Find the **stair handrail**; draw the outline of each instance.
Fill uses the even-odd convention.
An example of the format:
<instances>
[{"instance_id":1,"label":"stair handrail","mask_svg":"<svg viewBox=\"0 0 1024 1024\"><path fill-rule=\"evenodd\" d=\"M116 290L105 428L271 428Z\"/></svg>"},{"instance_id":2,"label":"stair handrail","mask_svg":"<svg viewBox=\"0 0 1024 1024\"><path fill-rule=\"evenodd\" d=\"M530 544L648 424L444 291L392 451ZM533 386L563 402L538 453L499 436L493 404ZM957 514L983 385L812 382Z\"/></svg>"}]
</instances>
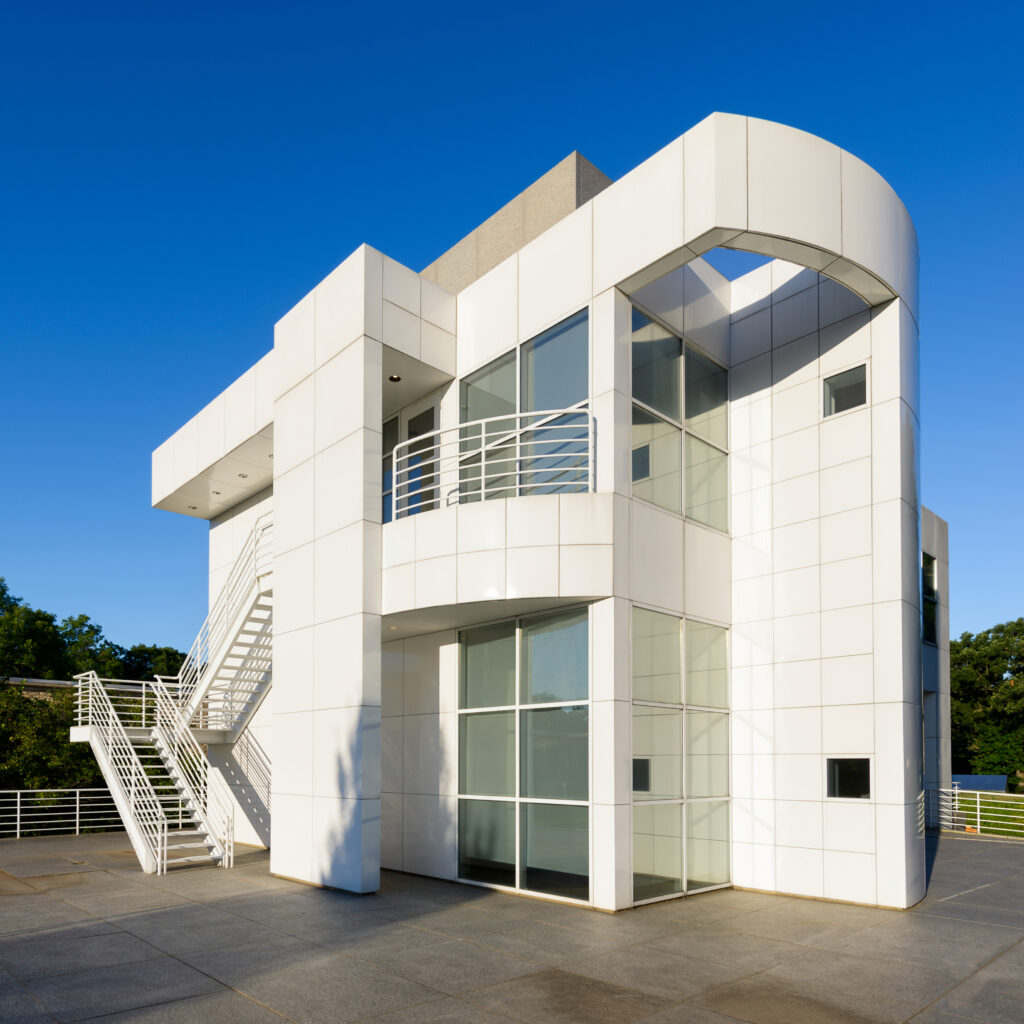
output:
<instances>
[{"instance_id":1,"label":"stair handrail","mask_svg":"<svg viewBox=\"0 0 1024 1024\"><path fill-rule=\"evenodd\" d=\"M201 685L213 659L228 639L228 633L253 587L260 585L260 580L270 575L273 563L273 521L271 511L258 517L231 569L226 580L183 663L176 677L179 701L184 705L190 705L194 694ZM198 708L192 707L190 719Z\"/></svg>"},{"instance_id":2,"label":"stair handrail","mask_svg":"<svg viewBox=\"0 0 1024 1024\"><path fill-rule=\"evenodd\" d=\"M114 775L113 781L119 788L139 835L156 866L156 874L166 873L168 821L162 804L113 704L98 673L93 670L75 676L77 687L77 725L91 727L91 740L95 744Z\"/></svg>"},{"instance_id":3,"label":"stair handrail","mask_svg":"<svg viewBox=\"0 0 1024 1024\"><path fill-rule=\"evenodd\" d=\"M221 866L228 868L233 865L234 843L234 804L230 796L210 773L210 762L189 727L189 720L181 704L172 695L159 677L152 685L155 713L154 736L158 738L164 747L166 765L182 790L183 801L189 804L221 857Z\"/></svg>"}]
</instances>

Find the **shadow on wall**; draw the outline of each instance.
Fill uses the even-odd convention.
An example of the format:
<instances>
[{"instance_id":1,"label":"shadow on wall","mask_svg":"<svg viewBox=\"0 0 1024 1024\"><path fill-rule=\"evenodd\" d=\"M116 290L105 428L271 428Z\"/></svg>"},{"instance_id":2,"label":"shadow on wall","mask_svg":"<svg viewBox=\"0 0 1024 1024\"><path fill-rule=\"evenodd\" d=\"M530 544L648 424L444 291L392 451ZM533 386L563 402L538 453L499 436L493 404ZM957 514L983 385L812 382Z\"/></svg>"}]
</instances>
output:
<instances>
[{"instance_id":1,"label":"shadow on wall","mask_svg":"<svg viewBox=\"0 0 1024 1024\"><path fill-rule=\"evenodd\" d=\"M457 651L455 631L446 631L381 643L381 708L362 708L358 718L339 712L331 742L335 753L331 794L343 798L330 834L324 854L313 851L313 874L327 884L348 890L376 888L377 867L445 879L456 878L457 780L457 720L455 691L449 692ZM356 793L379 793L379 799L355 799Z\"/></svg>"},{"instance_id":2,"label":"shadow on wall","mask_svg":"<svg viewBox=\"0 0 1024 1024\"><path fill-rule=\"evenodd\" d=\"M252 734L251 730L246 729L234 745L217 748L212 746L210 752L216 766L220 768L224 781L230 786L238 805L258 839L265 846L269 847L271 839L271 762L268 754Z\"/></svg>"}]
</instances>

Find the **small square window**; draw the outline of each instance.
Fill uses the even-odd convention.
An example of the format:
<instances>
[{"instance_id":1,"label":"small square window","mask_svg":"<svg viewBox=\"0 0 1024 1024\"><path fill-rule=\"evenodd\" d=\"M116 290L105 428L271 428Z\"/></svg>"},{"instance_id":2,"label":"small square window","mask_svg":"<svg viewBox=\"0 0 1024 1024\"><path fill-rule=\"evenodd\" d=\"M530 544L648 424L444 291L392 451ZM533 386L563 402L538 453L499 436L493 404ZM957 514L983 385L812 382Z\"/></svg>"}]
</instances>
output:
<instances>
[{"instance_id":1,"label":"small square window","mask_svg":"<svg viewBox=\"0 0 1024 1024\"><path fill-rule=\"evenodd\" d=\"M866 365L862 365L824 379L824 416L827 417L866 404Z\"/></svg>"},{"instance_id":2,"label":"small square window","mask_svg":"<svg viewBox=\"0 0 1024 1024\"><path fill-rule=\"evenodd\" d=\"M644 480L650 477L650 445L644 445L633 450L632 455L632 480L637 481Z\"/></svg>"},{"instance_id":3,"label":"small square window","mask_svg":"<svg viewBox=\"0 0 1024 1024\"><path fill-rule=\"evenodd\" d=\"M827 794L829 798L870 799L870 758L827 758Z\"/></svg>"}]
</instances>

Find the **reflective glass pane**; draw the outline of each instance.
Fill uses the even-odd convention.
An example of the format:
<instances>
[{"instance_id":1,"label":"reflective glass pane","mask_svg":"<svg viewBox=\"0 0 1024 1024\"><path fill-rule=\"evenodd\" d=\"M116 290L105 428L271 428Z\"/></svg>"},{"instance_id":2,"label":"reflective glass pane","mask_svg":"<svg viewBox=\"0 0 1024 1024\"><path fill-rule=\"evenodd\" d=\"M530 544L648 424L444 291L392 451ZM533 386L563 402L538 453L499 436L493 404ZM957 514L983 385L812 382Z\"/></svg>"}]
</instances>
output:
<instances>
[{"instance_id":1,"label":"reflective glass pane","mask_svg":"<svg viewBox=\"0 0 1024 1024\"><path fill-rule=\"evenodd\" d=\"M458 829L458 876L463 879L515 887L515 802L459 800Z\"/></svg>"},{"instance_id":2,"label":"reflective glass pane","mask_svg":"<svg viewBox=\"0 0 1024 1024\"><path fill-rule=\"evenodd\" d=\"M523 703L552 703L562 701L585 700L589 697L588 676L588 612L586 608L523 621L521 626L522 640L521 666Z\"/></svg>"},{"instance_id":3,"label":"reflective glass pane","mask_svg":"<svg viewBox=\"0 0 1024 1024\"><path fill-rule=\"evenodd\" d=\"M487 796L514 796L515 760L515 728L514 711L505 711L463 715L459 716L459 794Z\"/></svg>"},{"instance_id":4,"label":"reflective glass pane","mask_svg":"<svg viewBox=\"0 0 1024 1024\"><path fill-rule=\"evenodd\" d=\"M682 702L680 639L680 620L676 617L639 608L633 608L633 699L678 704Z\"/></svg>"},{"instance_id":5,"label":"reflective glass pane","mask_svg":"<svg viewBox=\"0 0 1024 1024\"><path fill-rule=\"evenodd\" d=\"M676 420L681 420L680 385L680 365L682 350L681 340L634 309L632 315L632 385L634 398Z\"/></svg>"},{"instance_id":6,"label":"reflective glass pane","mask_svg":"<svg viewBox=\"0 0 1024 1024\"><path fill-rule=\"evenodd\" d=\"M586 400L589 394L589 339L587 310L583 310L523 345L521 353L521 411L566 409Z\"/></svg>"},{"instance_id":7,"label":"reflective glass pane","mask_svg":"<svg viewBox=\"0 0 1024 1024\"><path fill-rule=\"evenodd\" d=\"M520 437L521 494L571 493L587 490L589 484L588 473L589 453L587 416L583 412L556 417L531 418L528 423L537 429L525 430Z\"/></svg>"},{"instance_id":8,"label":"reflective glass pane","mask_svg":"<svg viewBox=\"0 0 1024 1024\"><path fill-rule=\"evenodd\" d=\"M729 804L724 801L690 803L686 805L687 821L687 890L691 891L731 881L729 835L730 827Z\"/></svg>"},{"instance_id":9,"label":"reflective glass pane","mask_svg":"<svg viewBox=\"0 0 1024 1024\"><path fill-rule=\"evenodd\" d=\"M587 807L537 804L525 804L520 806L522 811L521 834L522 856L521 887L528 890L583 900L589 899L589 816Z\"/></svg>"},{"instance_id":10,"label":"reflective glass pane","mask_svg":"<svg viewBox=\"0 0 1024 1024\"><path fill-rule=\"evenodd\" d=\"M692 705L727 708L729 704L729 689L727 651L727 630L721 627L688 620L686 624L686 675L687 703Z\"/></svg>"},{"instance_id":11,"label":"reflective glass pane","mask_svg":"<svg viewBox=\"0 0 1024 1024\"><path fill-rule=\"evenodd\" d=\"M685 359L686 391L685 395L686 429L693 431L722 448L727 447L727 411L728 389L727 371L687 345Z\"/></svg>"},{"instance_id":12,"label":"reflective glass pane","mask_svg":"<svg viewBox=\"0 0 1024 1024\"><path fill-rule=\"evenodd\" d=\"M390 456L399 439L399 418L395 416L383 423L382 435L382 450L384 456Z\"/></svg>"},{"instance_id":13,"label":"reflective glass pane","mask_svg":"<svg viewBox=\"0 0 1024 1024\"><path fill-rule=\"evenodd\" d=\"M729 715L720 713L699 711L687 711L687 797L713 797L729 795Z\"/></svg>"},{"instance_id":14,"label":"reflective glass pane","mask_svg":"<svg viewBox=\"0 0 1024 1024\"><path fill-rule=\"evenodd\" d=\"M476 708L513 705L515 701L515 622L508 622L464 631L460 636L461 647L460 670L460 708Z\"/></svg>"},{"instance_id":15,"label":"reflective glass pane","mask_svg":"<svg viewBox=\"0 0 1024 1024\"><path fill-rule=\"evenodd\" d=\"M681 510L681 430L634 406L632 412L632 429L631 440L633 479L632 486L634 495L678 514Z\"/></svg>"},{"instance_id":16,"label":"reflective glass pane","mask_svg":"<svg viewBox=\"0 0 1024 1024\"><path fill-rule=\"evenodd\" d=\"M403 467L401 459L399 466L399 484L400 508L410 515L430 510L436 507L437 493L436 483L438 453L437 438L433 433L435 426L435 410L430 408L413 417L408 423L408 437L410 442Z\"/></svg>"},{"instance_id":17,"label":"reflective glass pane","mask_svg":"<svg viewBox=\"0 0 1024 1024\"><path fill-rule=\"evenodd\" d=\"M510 352L463 379L460 386L460 422L484 419L516 412L515 352Z\"/></svg>"},{"instance_id":18,"label":"reflective glass pane","mask_svg":"<svg viewBox=\"0 0 1024 1024\"><path fill-rule=\"evenodd\" d=\"M728 531L728 478L727 455L691 435L686 435L686 515L722 531Z\"/></svg>"},{"instance_id":19,"label":"reflective glass pane","mask_svg":"<svg viewBox=\"0 0 1024 1024\"><path fill-rule=\"evenodd\" d=\"M632 711L633 753L633 794L636 801L677 798L683 795L683 714L681 710L634 705Z\"/></svg>"},{"instance_id":20,"label":"reflective glass pane","mask_svg":"<svg viewBox=\"0 0 1024 1024\"><path fill-rule=\"evenodd\" d=\"M589 788L588 709L579 705L521 712L521 796L565 800L587 800Z\"/></svg>"},{"instance_id":21,"label":"reflective glass pane","mask_svg":"<svg viewBox=\"0 0 1024 1024\"><path fill-rule=\"evenodd\" d=\"M639 805L633 807L633 899L639 901L678 893L683 891L682 821L683 804Z\"/></svg>"}]
</instances>

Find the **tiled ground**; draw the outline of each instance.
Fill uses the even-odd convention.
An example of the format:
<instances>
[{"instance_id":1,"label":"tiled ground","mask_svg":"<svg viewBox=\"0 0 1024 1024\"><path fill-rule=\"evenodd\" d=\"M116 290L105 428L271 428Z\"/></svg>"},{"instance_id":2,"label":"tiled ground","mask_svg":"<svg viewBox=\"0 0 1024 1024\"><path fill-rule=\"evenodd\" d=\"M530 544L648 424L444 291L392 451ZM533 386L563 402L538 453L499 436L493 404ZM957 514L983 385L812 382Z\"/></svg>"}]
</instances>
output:
<instances>
[{"instance_id":1,"label":"tiled ground","mask_svg":"<svg viewBox=\"0 0 1024 1024\"><path fill-rule=\"evenodd\" d=\"M889 1022L1022 1024L1024 1017L1024 845L949 838L930 840L931 877L927 900L908 913L726 890L610 915L387 872L380 895L358 897L328 892L269 877L266 853L246 851L234 870L184 868L161 878L143 875L120 834L0 842L0 1022L95 1020L163 1024L378 1021L383 1024L581 1021L794 1024Z\"/></svg>"}]
</instances>

